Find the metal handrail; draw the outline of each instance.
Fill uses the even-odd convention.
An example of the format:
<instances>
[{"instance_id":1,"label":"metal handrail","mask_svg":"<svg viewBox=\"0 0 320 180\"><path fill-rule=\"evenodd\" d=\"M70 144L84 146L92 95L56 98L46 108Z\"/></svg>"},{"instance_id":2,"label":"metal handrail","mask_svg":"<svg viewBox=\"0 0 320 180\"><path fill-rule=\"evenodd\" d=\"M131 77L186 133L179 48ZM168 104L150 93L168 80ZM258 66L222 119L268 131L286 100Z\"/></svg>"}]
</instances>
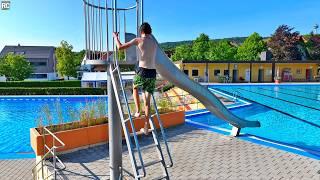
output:
<instances>
[{"instance_id":1,"label":"metal handrail","mask_svg":"<svg viewBox=\"0 0 320 180\"><path fill-rule=\"evenodd\" d=\"M241 94L239 91L233 91L232 93L233 101L236 101L239 97Z\"/></svg>"},{"instance_id":2,"label":"metal handrail","mask_svg":"<svg viewBox=\"0 0 320 180\"><path fill-rule=\"evenodd\" d=\"M187 96L189 96L192 94L186 93L182 94L172 95L169 95L163 98L167 98L170 103L171 101L172 105L168 107L172 108L183 107L184 111L187 105L196 105L197 109L196 107L197 111L198 109L202 109L204 108L200 108L199 105L203 104L198 100L194 98L196 102L187 103ZM179 103L175 103L177 102L171 99L176 98L178 98L176 97L184 99L183 100L183 101ZM133 103L135 102L132 101L128 102L128 104L135 104Z\"/></svg>"},{"instance_id":3,"label":"metal handrail","mask_svg":"<svg viewBox=\"0 0 320 180\"><path fill-rule=\"evenodd\" d=\"M66 168L65 164L61 161L59 157L56 155L57 149L65 147L65 143L64 143L55 135L48 129L45 127L43 127L44 149L46 149L49 151L45 153L45 154L41 159L40 161L36 163L36 164L32 169L33 177L34 175L38 176L38 172L41 170L42 175L43 179L47 179L51 176L54 175L54 179L56 179L57 173L58 170L62 170ZM48 174L45 178L44 175L43 169L44 167L44 162L49 156L50 155L51 155L53 159L53 162L54 172L49 175ZM52 146L51 148L45 144L45 136L46 134L45 131L53 137L52 142ZM57 161L61 164L62 168L57 168L57 164L56 166ZM55 145L55 141L56 141L61 144L58 146ZM41 164L41 167L35 171L39 164Z\"/></svg>"},{"instance_id":4,"label":"metal handrail","mask_svg":"<svg viewBox=\"0 0 320 180\"><path fill-rule=\"evenodd\" d=\"M88 2L86 1L88 0L83 0L84 3L91 7L99 9L105 10L106 8L106 7L95 5ZM138 6L134 5L132 5L132 6L125 8L116 8L116 10L122 10L122 11L134 9ZM108 10L114 10L114 8L107 8Z\"/></svg>"}]
</instances>

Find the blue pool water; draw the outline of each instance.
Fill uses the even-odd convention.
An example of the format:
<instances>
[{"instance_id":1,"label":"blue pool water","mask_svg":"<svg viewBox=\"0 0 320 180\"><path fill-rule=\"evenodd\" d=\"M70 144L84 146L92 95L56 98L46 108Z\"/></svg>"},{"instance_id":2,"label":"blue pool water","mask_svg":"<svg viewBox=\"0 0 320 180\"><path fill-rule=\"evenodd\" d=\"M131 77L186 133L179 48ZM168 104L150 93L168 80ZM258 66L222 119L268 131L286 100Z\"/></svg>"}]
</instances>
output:
<instances>
[{"instance_id":1,"label":"blue pool water","mask_svg":"<svg viewBox=\"0 0 320 180\"><path fill-rule=\"evenodd\" d=\"M36 119L40 117L44 107L48 107L51 111L53 121L56 123L58 118L59 113L56 111L61 109L64 123L79 119L79 110L90 104L97 102L107 102L107 97L95 96L83 97L79 96L73 97L61 97L51 96L36 97L32 96L16 97L8 97L0 96L0 159L23 158L34 157L34 154L30 145L30 140L29 129L37 125ZM70 115L70 111L76 112L74 116ZM44 118L44 124L47 124L46 120ZM62 108L57 108L58 105Z\"/></svg>"},{"instance_id":2,"label":"blue pool water","mask_svg":"<svg viewBox=\"0 0 320 180\"><path fill-rule=\"evenodd\" d=\"M230 110L236 115L249 120L258 120L262 123L260 128L245 128L240 132L266 140L291 147L302 149L320 158L320 143L319 139L320 135L320 85L234 85L224 86L217 85L215 86L209 86L209 88L231 94L235 91L238 91L241 97L252 102L252 105ZM231 128L228 124L218 119L209 113L188 117L191 121L218 128L230 130Z\"/></svg>"}]
</instances>

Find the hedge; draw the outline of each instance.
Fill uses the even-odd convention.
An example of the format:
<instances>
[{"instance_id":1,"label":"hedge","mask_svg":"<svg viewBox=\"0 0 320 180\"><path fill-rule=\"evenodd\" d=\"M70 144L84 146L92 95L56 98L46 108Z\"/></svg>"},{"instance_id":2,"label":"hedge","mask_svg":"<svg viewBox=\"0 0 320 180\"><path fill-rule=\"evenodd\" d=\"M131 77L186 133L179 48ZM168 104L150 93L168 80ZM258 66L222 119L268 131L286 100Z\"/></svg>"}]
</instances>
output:
<instances>
[{"instance_id":1,"label":"hedge","mask_svg":"<svg viewBox=\"0 0 320 180\"><path fill-rule=\"evenodd\" d=\"M173 84L170 83L166 85L162 88L162 92L166 92L175 87Z\"/></svg>"},{"instance_id":2,"label":"hedge","mask_svg":"<svg viewBox=\"0 0 320 180\"><path fill-rule=\"evenodd\" d=\"M14 81L0 82L0 87L81 87L81 81L75 80L71 80L73 81Z\"/></svg>"},{"instance_id":3,"label":"hedge","mask_svg":"<svg viewBox=\"0 0 320 180\"><path fill-rule=\"evenodd\" d=\"M58 87L54 88L52 87L50 88L0 88L0 95L103 95L105 94L105 90L104 89L96 88L62 88Z\"/></svg>"}]
</instances>

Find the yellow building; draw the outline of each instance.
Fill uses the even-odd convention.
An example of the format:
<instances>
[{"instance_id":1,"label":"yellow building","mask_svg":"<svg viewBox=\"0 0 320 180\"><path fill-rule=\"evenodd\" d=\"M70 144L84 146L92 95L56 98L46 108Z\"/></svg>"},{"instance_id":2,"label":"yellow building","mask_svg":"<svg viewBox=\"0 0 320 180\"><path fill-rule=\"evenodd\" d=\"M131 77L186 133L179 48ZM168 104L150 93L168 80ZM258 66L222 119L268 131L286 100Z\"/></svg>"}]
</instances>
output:
<instances>
[{"instance_id":1,"label":"yellow building","mask_svg":"<svg viewBox=\"0 0 320 180\"><path fill-rule=\"evenodd\" d=\"M180 61L175 64L191 78L197 81L202 82L222 82L226 81L231 82L274 82L274 77L278 75L282 82L308 82L318 80L319 75L320 71L320 61L288 61L284 62L262 61L245 61L241 62L229 61Z\"/></svg>"}]
</instances>

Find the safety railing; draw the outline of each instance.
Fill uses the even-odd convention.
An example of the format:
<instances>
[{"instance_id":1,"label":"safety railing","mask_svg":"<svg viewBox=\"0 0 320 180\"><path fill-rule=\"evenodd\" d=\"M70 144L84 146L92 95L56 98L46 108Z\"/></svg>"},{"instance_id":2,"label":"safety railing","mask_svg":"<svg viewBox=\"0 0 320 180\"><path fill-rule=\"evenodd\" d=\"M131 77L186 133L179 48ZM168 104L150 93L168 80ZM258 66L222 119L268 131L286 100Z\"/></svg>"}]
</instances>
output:
<instances>
[{"instance_id":1,"label":"safety railing","mask_svg":"<svg viewBox=\"0 0 320 180\"><path fill-rule=\"evenodd\" d=\"M187 93L172 95L167 94L169 93L165 93L159 92L159 93L155 95L156 100L159 111L161 113L164 111L168 111L185 110L183 111L196 110L205 109L204 105L197 99L192 96L191 94ZM130 107L134 106L134 102L132 98L130 98L128 103ZM141 105L143 104L141 101ZM153 111L152 107L151 110L152 111Z\"/></svg>"},{"instance_id":2,"label":"safety railing","mask_svg":"<svg viewBox=\"0 0 320 180\"><path fill-rule=\"evenodd\" d=\"M233 91L232 94L233 101L235 102L239 99L237 98L242 94L238 91Z\"/></svg>"},{"instance_id":3,"label":"safety railing","mask_svg":"<svg viewBox=\"0 0 320 180\"><path fill-rule=\"evenodd\" d=\"M45 127L43 127L42 135L43 135L44 148L44 152L46 152L41 159L41 160L36 163L32 170L32 174L34 179L44 179L42 180L50 179L53 175L53 179L56 180L57 178L57 172L66 168L65 164L61 161L57 155L57 149L62 148L66 145L55 135L48 129ZM52 161L53 171L52 173L49 173L48 167L51 167L50 166L46 164L46 160L52 157ZM52 138L52 148L48 145L47 145L45 140L48 133ZM61 166L61 167L56 166L58 161ZM46 170L46 175L45 172L44 167L47 167ZM41 173L39 177L39 172Z\"/></svg>"}]
</instances>

